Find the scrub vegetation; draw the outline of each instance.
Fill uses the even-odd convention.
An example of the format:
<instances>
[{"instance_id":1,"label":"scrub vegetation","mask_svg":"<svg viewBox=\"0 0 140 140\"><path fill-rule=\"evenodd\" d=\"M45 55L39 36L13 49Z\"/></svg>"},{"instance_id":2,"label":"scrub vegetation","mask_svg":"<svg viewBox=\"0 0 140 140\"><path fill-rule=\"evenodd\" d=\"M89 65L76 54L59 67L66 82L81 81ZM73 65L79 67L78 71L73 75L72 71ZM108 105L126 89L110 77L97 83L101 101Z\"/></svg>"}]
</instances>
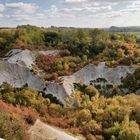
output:
<instances>
[{"instance_id":1,"label":"scrub vegetation","mask_svg":"<svg viewBox=\"0 0 140 140\"><path fill-rule=\"evenodd\" d=\"M91 85L86 86L81 83L75 84L75 88L72 96L74 103L69 99L65 99L67 104L66 107L54 99L44 95L44 93L36 91L27 87L19 88L12 87L12 86L5 82L0 87L0 137L9 140L29 140L28 130L32 124L33 125L37 118L38 118L46 123L65 129L76 135L83 135L88 140L140 140L140 96L135 94L140 86L140 69L138 68L133 74L129 74L126 78L122 79L122 85L119 87L112 86L111 93L108 94L108 90L104 88L101 92L98 87ZM61 76L70 75L79 70L87 64L92 63L106 62L109 66L120 65L132 65L138 67L140 66L140 54L139 37L134 34L128 33L105 32L104 30L96 29L59 28L41 28L29 25L22 26L19 26L14 29L0 29L0 56L4 56L4 54L13 48L28 49L32 51L45 50L61 50L61 53L55 56L48 56L41 54L36 58L36 67L42 70L44 76L43 78L47 81L57 80ZM127 94L121 97L122 93L121 88L124 88L128 90Z\"/></svg>"}]
</instances>

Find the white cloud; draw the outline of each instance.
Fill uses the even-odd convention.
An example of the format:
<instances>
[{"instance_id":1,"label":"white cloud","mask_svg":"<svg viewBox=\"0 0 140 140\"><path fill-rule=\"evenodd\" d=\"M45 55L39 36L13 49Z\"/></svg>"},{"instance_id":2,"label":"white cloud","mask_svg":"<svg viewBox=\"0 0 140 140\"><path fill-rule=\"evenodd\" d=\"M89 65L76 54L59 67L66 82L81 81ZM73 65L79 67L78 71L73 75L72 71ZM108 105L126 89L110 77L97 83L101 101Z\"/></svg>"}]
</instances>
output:
<instances>
[{"instance_id":1,"label":"white cloud","mask_svg":"<svg viewBox=\"0 0 140 140\"><path fill-rule=\"evenodd\" d=\"M3 14L0 13L0 18L3 18L4 17Z\"/></svg>"},{"instance_id":2,"label":"white cloud","mask_svg":"<svg viewBox=\"0 0 140 140\"><path fill-rule=\"evenodd\" d=\"M12 15L7 15L7 19L8 18L14 21L22 21L29 20L31 17L29 15L23 14L16 14Z\"/></svg>"},{"instance_id":3,"label":"white cloud","mask_svg":"<svg viewBox=\"0 0 140 140\"><path fill-rule=\"evenodd\" d=\"M26 22L24 21L28 22L30 19L35 18L37 17L35 17L35 13L37 10L38 6L32 3L28 3L18 2L16 3L10 3L0 4L0 12L4 12L2 13L0 13L0 19L2 19L2 20L7 22L8 21L9 23L14 21L15 22Z\"/></svg>"},{"instance_id":4,"label":"white cloud","mask_svg":"<svg viewBox=\"0 0 140 140\"><path fill-rule=\"evenodd\" d=\"M34 4L28 3L18 2L16 3L6 3L5 6L6 8L14 10L16 13L24 13L22 12L27 13L34 13L38 7Z\"/></svg>"},{"instance_id":5,"label":"white cloud","mask_svg":"<svg viewBox=\"0 0 140 140\"><path fill-rule=\"evenodd\" d=\"M132 4L128 5L127 8L140 8L140 1L133 1Z\"/></svg>"},{"instance_id":6,"label":"white cloud","mask_svg":"<svg viewBox=\"0 0 140 140\"><path fill-rule=\"evenodd\" d=\"M58 26L63 26L96 27L102 27L116 25L114 26L140 25L140 0L61 0L61 2L46 6L47 8L38 7L37 4L31 3L18 2L10 3L0 4L0 20L1 18L0 23L7 21L7 24L13 23L14 24L35 24L41 26L49 26L53 25ZM131 21L130 19L131 16Z\"/></svg>"},{"instance_id":7,"label":"white cloud","mask_svg":"<svg viewBox=\"0 0 140 140\"><path fill-rule=\"evenodd\" d=\"M75 15L75 12L78 12L82 10L81 8L77 8L75 7L71 9L72 8L59 8L61 9L57 8L57 6L54 5L50 6L50 7L46 12L46 13L50 18L51 16L56 18L59 17L63 17L64 14L65 16L68 15L66 16Z\"/></svg>"},{"instance_id":8,"label":"white cloud","mask_svg":"<svg viewBox=\"0 0 140 140\"><path fill-rule=\"evenodd\" d=\"M54 13L58 11L58 9L56 5L51 5L49 9L47 10L53 12Z\"/></svg>"},{"instance_id":9,"label":"white cloud","mask_svg":"<svg viewBox=\"0 0 140 140\"><path fill-rule=\"evenodd\" d=\"M0 12L3 12L5 10L5 6L2 4L0 4Z\"/></svg>"},{"instance_id":10,"label":"white cloud","mask_svg":"<svg viewBox=\"0 0 140 140\"><path fill-rule=\"evenodd\" d=\"M65 3L78 3L88 1L86 0L64 0Z\"/></svg>"}]
</instances>

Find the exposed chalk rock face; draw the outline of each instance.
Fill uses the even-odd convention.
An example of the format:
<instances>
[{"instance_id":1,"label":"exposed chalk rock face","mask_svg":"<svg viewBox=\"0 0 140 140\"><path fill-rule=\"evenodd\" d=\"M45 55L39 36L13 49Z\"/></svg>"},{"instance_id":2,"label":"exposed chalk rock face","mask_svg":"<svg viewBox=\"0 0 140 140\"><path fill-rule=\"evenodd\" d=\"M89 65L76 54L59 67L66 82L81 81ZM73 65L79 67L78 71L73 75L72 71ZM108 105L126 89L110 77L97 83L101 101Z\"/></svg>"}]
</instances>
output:
<instances>
[{"instance_id":1,"label":"exposed chalk rock face","mask_svg":"<svg viewBox=\"0 0 140 140\"><path fill-rule=\"evenodd\" d=\"M123 66L109 67L104 63L106 62L102 62L97 65L93 65L93 64L88 65L79 71L73 74L73 76L76 82L77 81L82 80L84 84L90 84L88 83L92 80L95 80L99 78L107 79L106 80L109 85L110 84L115 84L120 85L121 83L121 78L123 78L127 76L127 74L132 73L135 71L135 68L134 68L130 66Z\"/></svg>"},{"instance_id":2,"label":"exposed chalk rock face","mask_svg":"<svg viewBox=\"0 0 140 140\"><path fill-rule=\"evenodd\" d=\"M16 87L22 87L27 84L30 87L41 91L41 90L45 88L44 80L43 80L37 76L33 75L28 68L22 66L17 64L12 64L6 61L0 61L0 84L4 83L2 82L7 82Z\"/></svg>"},{"instance_id":3,"label":"exposed chalk rock face","mask_svg":"<svg viewBox=\"0 0 140 140\"><path fill-rule=\"evenodd\" d=\"M56 97L58 97L56 98L64 104L65 104L65 98L68 97L70 98L72 91L71 93L72 87L68 93L67 90L68 87L64 87L63 83L62 85L60 85L56 83L49 83L46 88L45 94L46 93L47 94L51 94Z\"/></svg>"},{"instance_id":4,"label":"exposed chalk rock face","mask_svg":"<svg viewBox=\"0 0 140 140\"><path fill-rule=\"evenodd\" d=\"M70 98L71 98L71 94L72 94L74 88L73 87L73 81L71 80L64 80L63 83L59 84L60 83L54 83L52 82L48 83L48 84L45 91L46 94L51 94L56 97L58 97L56 98L64 104L66 103L65 100L67 97Z\"/></svg>"},{"instance_id":5,"label":"exposed chalk rock face","mask_svg":"<svg viewBox=\"0 0 140 140\"><path fill-rule=\"evenodd\" d=\"M9 63L18 64L26 67L30 69L31 69L33 64L34 64L35 59L35 55L30 51L26 49L26 50L17 49L13 49L7 53L4 59L5 60L9 62Z\"/></svg>"}]
</instances>

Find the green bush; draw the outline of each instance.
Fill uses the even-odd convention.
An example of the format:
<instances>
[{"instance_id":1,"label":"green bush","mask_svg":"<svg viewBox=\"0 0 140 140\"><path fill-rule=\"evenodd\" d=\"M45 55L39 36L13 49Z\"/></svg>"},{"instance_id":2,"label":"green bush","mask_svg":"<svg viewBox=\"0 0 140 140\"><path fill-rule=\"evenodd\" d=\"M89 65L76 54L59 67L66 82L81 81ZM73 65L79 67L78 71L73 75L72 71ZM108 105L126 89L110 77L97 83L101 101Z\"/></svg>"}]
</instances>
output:
<instances>
[{"instance_id":1,"label":"green bush","mask_svg":"<svg viewBox=\"0 0 140 140\"><path fill-rule=\"evenodd\" d=\"M21 92L17 93L16 98L16 103L21 105L28 106L33 106L35 104L37 93L33 90L25 89L24 88Z\"/></svg>"},{"instance_id":2,"label":"green bush","mask_svg":"<svg viewBox=\"0 0 140 140\"><path fill-rule=\"evenodd\" d=\"M69 65L71 68L76 68L77 66L74 62L70 62Z\"/></svg>"},{"instance_id":3,"label":"green bush","mask_svg":"<svg viewBox=\"0 0 140 140\"><path fill-rule=\"evenodd\" d=\"M101 125L94 120L89 121L86 125L85 123L85 130L86 128L85 132L86 131L89 133L95 134L102 131L101 129Z\"/></svg>"},{"instance_id":4,"label":"green bush","mask_svg":"<svg viewBox=\"0 0 140 140\"><path fill-rule=\"evenodd\" d=\"M4 93L2 96L3 100L7 102L8 103L15 104L16 101L15 94L14 92L6 92L8 93Z\"/></svg>"},{"instance_id":5,"label":"green bush","mask_svg":"<svg viewBox=\"0 0 140 140\"><path fill-rule=\"evenodd\" d=\"M83 109L79 111L77 118L77 120L79 124L82 123L90 121L92 119L92 115L90 111L91 110L85 109Z\"/></svg>"},{"instance_id":6,"label":"green bush","mask_svg":"<svg viewBox=\"0 0 140 140\"><path fill-rule=\"evenodd\" d=\"M107 130L106 133L107 138L109 138L113 137L118 140L139 140L140 138L140 132L139 125L134 121L129 121L129 120L128 116L125 116L125 118L123 122L119 124L120 123L115 123L115 125Z\"/></svg>"},{"instance_id":7,"label":"green bush","mask_svg":"<svg viewBox=\"0 0 140 140\"><path fill-rule=\"evenodd\" d=\"M85 88L85 93L90 96L90 98L93 96L99 97L99 92L94 86L90 85Z\"/></svg>"},{"instance_id":8,"label":"green bush","mask_svg":"<svg viewBox=\"0 0 140 140\"><path fill-rule=\"evenodd\" d=\"M139 140L140 138L140 131L139 126L135 121L131 121L128 126L126 126L124 125L119 133L118 140Z\"/></svg>"}]
</instances>

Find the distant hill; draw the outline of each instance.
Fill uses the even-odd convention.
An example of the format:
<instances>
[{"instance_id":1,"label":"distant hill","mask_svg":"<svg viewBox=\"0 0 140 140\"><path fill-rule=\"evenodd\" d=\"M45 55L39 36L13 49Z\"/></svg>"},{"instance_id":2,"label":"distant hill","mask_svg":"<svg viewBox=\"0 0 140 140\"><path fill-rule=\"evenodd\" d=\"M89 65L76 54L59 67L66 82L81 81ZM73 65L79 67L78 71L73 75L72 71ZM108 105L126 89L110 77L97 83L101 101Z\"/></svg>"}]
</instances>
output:
<instances>
[{"instance_id":1,"label":"distant hill","mask_svg":"<svg viewBox=\"0 0 140 140\"><path fill-rule=\"evenodd\" d=\"M94 28L96 27L90 28L88 28L84 27L86 28L78 27L62 27L52 26L47 28L45 27L39 27L31 25L27 24L29 25L25 25L17 26L18 29L19 27L22 28L31 27L43 29L57 30L61 31L59 30L63 31L61 30L73 30L82 29L88 31L94 29L100 29L110 32L140 32L140 26L134 26L122 27L112 26L109 28ZM0 31L3 30L10 30L14 29L13 30L17 28L15 27L0 27Z\"/></svg>"},{"instance_id":2,"label":"distant hill","mask_svg":"<svg viewBox=\"0 0 140 140\"><path fill-rule=\"evenodd\" d=\"M111 32L140 32L140 26L134 26L130 27L132 26L128 27L120 27L112 26L109 28L104 30Z\"/></svg>"}]
</instances>

